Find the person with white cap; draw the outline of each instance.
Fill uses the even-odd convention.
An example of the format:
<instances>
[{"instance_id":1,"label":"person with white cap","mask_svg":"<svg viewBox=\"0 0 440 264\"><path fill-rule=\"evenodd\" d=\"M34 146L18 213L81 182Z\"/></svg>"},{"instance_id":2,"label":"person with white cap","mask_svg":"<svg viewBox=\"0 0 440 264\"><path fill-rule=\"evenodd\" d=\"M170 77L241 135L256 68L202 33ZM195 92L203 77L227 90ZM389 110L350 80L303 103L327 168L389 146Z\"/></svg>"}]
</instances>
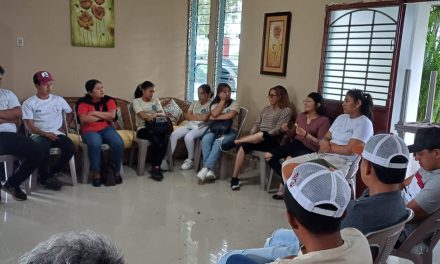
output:
<instances>
[{"instance_id":1,"label":"person with white cap","mask_svg":"<svg viewBox=\"0 0 440 264\"><path fill-rule=\"evenodd\" d=\"M75 147L71 139L66 135L67 131L64 131L63 120L63 111L67 116L67 123L69 124L73 117L72 109L63 97L53 94L54 81L52 75L46 71L38 71L33 76L33 80L36 90L36 94L23 101L22 114L23 121L31 134L31 139L37 143L43 154L42 160L38 167L40 184L46 188L53 190L60 190L63 184L56 176L71 159L75 151ZM53 164L49 166L50 149L54 147L61 148L61 153L57 158Z\"/></svg>"},{"instance_id":2,"label":"person with white cap","mask_svg":"<svg viewBox=\"0 0 440 264\"><path fill-rule=\"evenodd\" d=\"M325 166L311 162L307 162L296 167L291 176L286 183L287 192L284 199L287 210L288 221L301 244L303 245L298 255L293 258L277 259L272 264L305 263L372 263L372 258L368 242L364 235L359 231L353 228L347 228L340 230L341 222L350 199L351 195L351 190L342 172L338 170L331 171Z\"/></svg>"},{"instance_id":3,"label":"person with white cap","mask_svg":"<svg viewBox=\"0 0 440 264\"><path fill-rule=\"evenodd\" d=\"M352 152L362 155L362 160L360 168L362 180L368 188L364 192L359 199L350 201L346 210L346 215L341 224L342 229L351 227L359 230L364 234L382 229L396 224L407 218L407 211L403 200L400 195L399 186L404 180L409 156L409 152L403 140L395 135L389 134L378 134L369 139L364 146L359 145L354 148ZM298 238L288 228L275 231L264 247L260 249L250 249L239 251L233 251L227 255L240 254L256 259L269 261L278 257L282 258L291 255L295 255L299 248ZM295 174L291 172L283 176L286 178ZM322 163L323 159L318 162ZM285 172L289 170L282 170Z\"/></svg>"}]
</instances>

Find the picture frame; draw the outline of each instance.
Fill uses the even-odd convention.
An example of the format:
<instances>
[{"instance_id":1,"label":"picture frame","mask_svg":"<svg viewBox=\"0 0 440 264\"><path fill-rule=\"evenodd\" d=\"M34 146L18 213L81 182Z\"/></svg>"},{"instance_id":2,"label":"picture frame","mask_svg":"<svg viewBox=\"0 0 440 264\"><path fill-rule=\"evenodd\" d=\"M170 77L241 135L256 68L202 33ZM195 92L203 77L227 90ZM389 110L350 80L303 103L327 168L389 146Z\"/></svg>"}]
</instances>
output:
<instances>
[{"instance_id":1,"label":"picture frame","mask_svg":"<svg viewBox=\"0 0 440 264\"><path fill-rule=\"evenodd\" d=\"M114 4L114 0L70 0L71 39L72 46L106 48L115 48L115 36L114 31L115 25Z\"/></svg>"},{"instance_id":2,"label":"picture frame","mask_svg":"<svg viewBox=\"0 0 440 264\"><path fill-rule=\"evenodd\" d=\"M263 38L262 52L261 59L260 74L286 76L288 54L291 22L291 12L277 12L275 13L266 13L264 17Z\"/></svg>"}]
</instances>

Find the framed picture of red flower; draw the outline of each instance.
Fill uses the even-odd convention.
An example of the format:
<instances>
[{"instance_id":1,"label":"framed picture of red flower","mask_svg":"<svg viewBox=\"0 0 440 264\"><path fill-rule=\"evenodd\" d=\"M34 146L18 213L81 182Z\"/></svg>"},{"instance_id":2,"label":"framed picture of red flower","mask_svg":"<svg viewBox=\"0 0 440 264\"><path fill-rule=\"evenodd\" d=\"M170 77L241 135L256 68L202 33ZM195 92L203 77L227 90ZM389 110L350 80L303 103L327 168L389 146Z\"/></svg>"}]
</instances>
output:
<instances>
[{"instance_id":1,"label":"framed picture of red flower","mask_svg":"<svg viewBox=\"0 0 440 264\"><path fill-rule=\"evenodd\" d=\"M263 74L285 76L286 74L289 43L291 18L291 12L279 12L275 13L266 13L264 18L262 55L261 58L260 73Z\"/></svg>"},{"instance_id":2,"label":"framed picture of red flower","mask_svg":"<svg viewBox=\"0 0 440 264\"><path fill-rule=\"evenodd\" d=\"M113 48L115 46L114 29L114 0L70 0L71 20L71 41L73 46Z\"/></svg>"}]
</instances>

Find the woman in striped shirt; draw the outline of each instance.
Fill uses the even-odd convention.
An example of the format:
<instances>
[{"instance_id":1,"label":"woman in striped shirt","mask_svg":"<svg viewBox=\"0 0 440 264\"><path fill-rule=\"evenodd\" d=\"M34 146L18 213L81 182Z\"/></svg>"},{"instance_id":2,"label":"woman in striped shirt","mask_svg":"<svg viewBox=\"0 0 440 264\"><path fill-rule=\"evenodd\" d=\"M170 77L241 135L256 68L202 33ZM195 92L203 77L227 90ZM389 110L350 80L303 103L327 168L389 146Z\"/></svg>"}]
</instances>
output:
<instances>
[{"instance_id":1,"label":"woman in striped shirt","mask_svg":"<svg viewBox=\"0 0 440 264\"><path fill-rule=\"evenodd\" d=\"M286 89L282 86L278 85L270 89L268 94L269 102L270 104L263 109L251 130L251 135L224 144L220 147L225 151L231 149L236 146L240 146L236 156L233 174L231 180L231 190L240 190L240 182L238 176L244 161L245 154L254 150L263 151L268 151L279 145L280 138L282 133L281 129L281 125L290 119L292 112L289 106L289 97Z\"/></svg>"}]
</instances>

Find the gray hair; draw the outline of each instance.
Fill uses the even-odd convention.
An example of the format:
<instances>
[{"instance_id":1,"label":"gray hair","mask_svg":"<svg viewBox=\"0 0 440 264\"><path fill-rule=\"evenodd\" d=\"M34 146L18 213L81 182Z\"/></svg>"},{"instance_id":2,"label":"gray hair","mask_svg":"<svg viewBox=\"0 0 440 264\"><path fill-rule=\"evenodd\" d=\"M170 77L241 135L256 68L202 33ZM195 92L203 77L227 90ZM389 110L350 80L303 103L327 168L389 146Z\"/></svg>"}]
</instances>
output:
<instances>
[{"instance_id":1,"label":"gray hair","mask_svg":"<svg viewBox=\"0 0 440 264\"><path fill-rule=\"evenodd\" d=\"M39 243L34 249L20 257L18 264L50 264L54 263L59 264L74 264L78 263L85 264L124 264L124 258L122 254L111 240L106 236L102 235L90 230L86 230L84 231L75 231L63 233L60 233L53 235L46 241Z\"/></svg>"}]
</instances>

